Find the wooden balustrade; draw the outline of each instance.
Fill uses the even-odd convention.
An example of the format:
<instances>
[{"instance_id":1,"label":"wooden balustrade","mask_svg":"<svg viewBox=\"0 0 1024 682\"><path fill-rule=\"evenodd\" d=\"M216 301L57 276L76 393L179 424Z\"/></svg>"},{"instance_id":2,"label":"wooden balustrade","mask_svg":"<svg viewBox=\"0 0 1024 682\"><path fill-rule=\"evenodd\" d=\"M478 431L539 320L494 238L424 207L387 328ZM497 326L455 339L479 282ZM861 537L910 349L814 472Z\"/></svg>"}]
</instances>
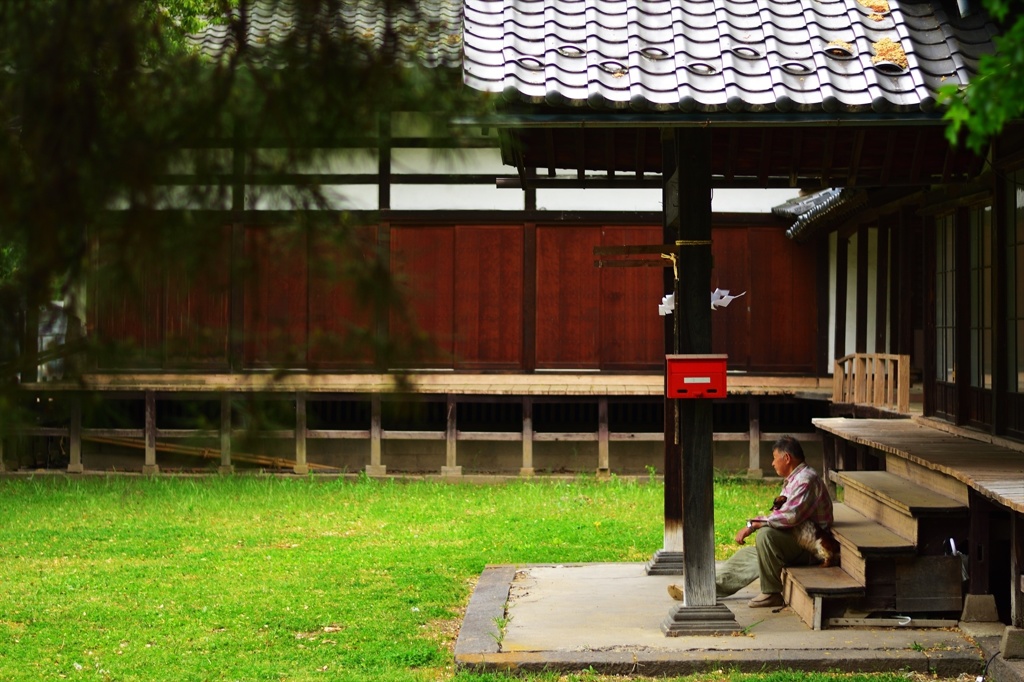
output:
<instances>
[{"instance_id":1,"label":"wooden balustrade","mask_svg":"<svg viewBox=\"0 0 1024 682\"><path fill-rule=\"evenodd\" d=\"M893 410L899 413L909 413L910 377L910 355L903 355L876 353L854 353L835 360L832 402L873 406Z\"/></svg>"}]
</instances>

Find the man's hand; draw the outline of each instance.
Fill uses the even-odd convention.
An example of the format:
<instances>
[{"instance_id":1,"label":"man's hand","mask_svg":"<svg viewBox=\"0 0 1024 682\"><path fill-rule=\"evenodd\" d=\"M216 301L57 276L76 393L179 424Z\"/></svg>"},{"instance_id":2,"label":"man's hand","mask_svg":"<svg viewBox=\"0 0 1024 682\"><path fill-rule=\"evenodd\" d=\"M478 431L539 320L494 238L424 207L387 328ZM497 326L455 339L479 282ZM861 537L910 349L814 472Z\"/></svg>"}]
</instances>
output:
<instances>
[{"instance_id":1,"label":"man's hand","mask_svg":"<svg viewBox=\"0 0 1024 682\"><path fill-rule=\"evenodd\" d=\"M756 532L756 529L750 526L745 526L738 531L735 537L736 543L740 545L744 545L747 537Z\"/></svg>"},{"instance_id":2,"label":"man's hand","mask_svg":"<svg viewBox=\"0 0 1024 682\"><path fill-rule=\"evenodd\" d=\"M746 538L753 534L766 524L762 521L752 520L748 521L747 525L739 530L736 535L735 538L736 543L744 546Z\"/></svg>"}]
</instances>

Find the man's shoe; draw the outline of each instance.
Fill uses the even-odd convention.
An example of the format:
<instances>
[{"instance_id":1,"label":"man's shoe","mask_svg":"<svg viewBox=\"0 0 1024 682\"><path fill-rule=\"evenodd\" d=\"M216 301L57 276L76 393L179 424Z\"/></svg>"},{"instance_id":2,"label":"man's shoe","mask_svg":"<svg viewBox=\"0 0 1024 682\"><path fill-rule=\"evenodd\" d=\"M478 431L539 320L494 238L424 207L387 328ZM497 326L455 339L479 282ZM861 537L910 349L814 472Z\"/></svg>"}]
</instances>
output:
<instances>
[{"instance_id":1,"label":"man's shoe","mask_svg":"<svg viewBox=\"0 0 1024 682\"><path fill-rule=\"evenodd\" d=\"M677 601L683 601L684 597L684 593L682 585L673 584L669 584L667 589L669 594L671 598Z\"/></svg>"},{"instance_id":2,"label":"man's shoe","mask_svg":"<svg viewBox=\"0 0 1024 682\"><path fill-rule=\"evenodd\" d=\"M748 607L753 608L767 608L784 606L785 602L781 593L762 593L748 602Z\"/></svg>"}]
</instances>

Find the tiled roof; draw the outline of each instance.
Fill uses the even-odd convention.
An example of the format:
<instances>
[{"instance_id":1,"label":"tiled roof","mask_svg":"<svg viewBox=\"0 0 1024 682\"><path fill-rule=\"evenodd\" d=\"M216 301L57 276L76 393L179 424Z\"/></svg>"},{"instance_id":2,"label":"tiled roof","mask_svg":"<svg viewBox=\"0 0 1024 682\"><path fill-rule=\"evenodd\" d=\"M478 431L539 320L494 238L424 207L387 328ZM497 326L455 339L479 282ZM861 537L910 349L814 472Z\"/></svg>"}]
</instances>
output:
<instances>
[{"instance_id":1,"label":"tiled roof","mask_svg":"<svg viewBox=\"0 0 1024 682\"><path fill-rule=\"evenodd\" d=\"M272 2L257 0L249 4L244 18L236 9L232 18L235 23L244 19L244 34L251 53L255 53L257 61L269 53L267 49L293 32L300 22L315 22L332 34L353 37L374 49L382 48L389 16L380 0L346 0L338 4L339 12L328 15L323 12L303 18L292 0L279 0ZM391 23L396 38L398 59L410 62L417 61L425 65L458 68L462 62L462 4L460 0L419 0L413 3L395 3L392 10ZM236 39L232 24L209 25L192 39L202 52L213 58L218 58L235 45Z\"/></svg>"},{"instance_id":2,"label":"tiled roof","mask_svg":"<svg viewBox=\"0 0 1024 682\"><path fill-rule=\"evenodd\" d=\"M772 213L783 218L796 219L786 232L787 237L799 241L817 224L822 223L830 219L835 220L848 215L866 202L867 197L864 191L853 188L830 188L813 194L796 198L772 208Z\"/></svg>"},{"instance_id":3,"label":"tiled roof","mask_svg":"<svg viewBox=\"0 0 1024 682\"><path fill-rule=\"evenodd\" d=\"M992 50L995 27L981 15L950 18L939 3L874 0L465 0L464 81L474 89L504 94L508 100L608 110L699 112L931 112L938 86L951 83L965 84L975 72L979 56Z\"/></svg>"}]
</instances>

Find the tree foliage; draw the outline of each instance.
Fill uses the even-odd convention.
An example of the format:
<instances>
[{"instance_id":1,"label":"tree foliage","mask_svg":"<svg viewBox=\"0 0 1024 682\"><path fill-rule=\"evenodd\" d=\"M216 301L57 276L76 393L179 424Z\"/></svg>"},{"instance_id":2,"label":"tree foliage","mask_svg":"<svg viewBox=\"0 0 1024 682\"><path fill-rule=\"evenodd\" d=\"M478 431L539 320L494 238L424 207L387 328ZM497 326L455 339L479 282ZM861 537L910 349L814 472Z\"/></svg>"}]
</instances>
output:
<instances>
[{"instance_id":1,"label":"tree foliage","mask_svg":"<svg viewBox=\"0 0 1024 682\"><path fill-rule=\"evenodd\" d=\"M246 155L247 168L287 174L303 167L318 149L340 140L375 136L381 114L402 109L430 112L439 136L459 135L447 123L483 104L458 84L457 74L416 63L415 54L402 53L399 27L419 24L394 20L402 12L428 27L431 20L413 0L174 0L68 2L64 0L8 0L0 5L0 241L10 253L20 254L6 270L0 293L0 325L6 333L33 328L29 316L53 298L80 298L87 277L103 276L110 286L138 284L142 252L161 262L197 261L218 252L203 245L211 230L195 208L232 206L232 187L223 181L225 150ZM375 307L397 305L380 263L371 260L342 267ZM308 182L288 197L294 209L324 208L322 189ZM353 30L352 12L381 17L381 31L372 35ZM182 165L185 149L191 174L203 181L176 185L166 182ZM280 17L270 35L254 30L253 15ZM218 26L217 40L199 44L191 36L210 26ZM177 207L173 220L154 220L154 211ZM95 259L95 238L103 229L103 261ZM261 154L259 147L269 139L281 154Z\"/></svg>"},{"instance_id":2,"label":"tree foliage","mask_svg":"<svg viewBox=\"0 0 1024 682\"><path fill-rule=\"evenodd\" d=\"M983 6L998 24L1001 33L995 40L996 52L982 57L978 65L978 73L967 86L949 85L940 92L940 101L946 104L947 137L952 144L963 142L976 153L983 153L991 139L999 133L1007 123L1024 116L1024 16L1021 12L1021 3L1014 0L983 0Z\"/></svg>"}]
</instances>

